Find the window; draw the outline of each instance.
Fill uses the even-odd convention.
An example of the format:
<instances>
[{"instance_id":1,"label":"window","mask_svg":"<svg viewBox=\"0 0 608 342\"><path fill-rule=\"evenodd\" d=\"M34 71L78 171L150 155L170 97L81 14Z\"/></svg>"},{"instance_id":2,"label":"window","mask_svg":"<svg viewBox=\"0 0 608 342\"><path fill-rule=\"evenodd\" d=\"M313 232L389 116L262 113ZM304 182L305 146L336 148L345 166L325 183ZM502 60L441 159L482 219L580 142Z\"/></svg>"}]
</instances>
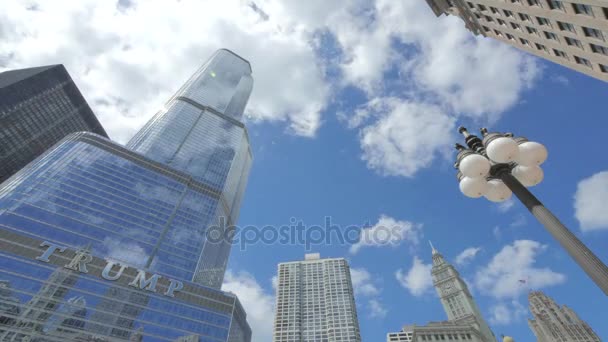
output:
<instances>
[{"instance_id":1,"label":"window","mask_svg":"<svg viewBox=\"0 0 608 342\"><path fill-rule=\"evenodd\" d=\"M516 30L521 30L521 28L519 24L515 23L511 23L511 27Z\"/></svg>"},{"instance_id":2,"label":"window","mask_svg":"<svg viewBox=\"0 0 608 342\"><path fill-rule=\"evenodd\" d=\"M562 1L558 0L549 0L548 2L550 9L555 10L559 10L564 11L565 9L563 4Z\"/></svg>"},{"instance_id":3,"label":"window","mask_svg":"<svg viewBox=\"0 0 608 342\"><path fill-rule=\"evenodd\" d=\"M467 2L467 5L470 7L468 8L475 9L475 5L473 3L469 2Z\"/></svg>"},{"instance_id":4,"label":"window","mask_svg":"<svg viewBox=\"0 0 608 342\"><path fill-rule=\"evenodd\" d=\"M566 37L564 38L567 44L571 46L575 46L579 48L583 49L583 46L581 42L577 39L572 38L568 37Z\"/></svg>"},{"instance_id":5,"label":"window","mask_svg":"<svg viewBox=\"0 0 608 342\"><path fill-rule=\"evenodd\" d=\"M602 32L598 30L593 28L584 27L582 28L585 35L585 36L594 38L604 40L604 38Z\"/></svg>"},{"instance_id":6,"label":"window","mask_svg":"<svg viewBox=\"0 0 608 342\"><path fill-rule=\"evenodd\" d=\"M503 35L502 32L498 31L499 30L494 30L495 34L500 37L504 36Z\"/></svg>"},{"instance_id":7,"label":"window","mask_svg":"<svg viewBox=\"0 0 608 342\"><path fill-rule=\"evenodd\" d=\"M535 45L538 50L545 52L547 52L547 48L544 45L537 43Z\"/></svg>"},{"instance_id":8,"label":"window","mask_svg":"<svg viewBox=\"0 0 608 342\"><path fill-rule=\"evenodd\" d=\"M541 7L541 4L539 0L528 0L528 4L531 6L536 6Z\"/></svg>"},{"instance_id":9,"label":"window","mask_svg":"<svg viewBox=\"0 0 608 342\"><path fill-rule=\"evenodd\" d=\"M560 30L565 31L576 33L575 27L572 24L559 21L557 21L558 26Z\"/></svg>"},{"instance_id":10,"label":"window","mask_svg":"<svg viewBox=\"0 0 608 342\"><path fill-rule=\"evenodd\" d=\"M535 28L531 27L526 27L526 29L529 34L533 34L538 35L538 32Z\"/></svg>"},{"instance_id":11,"label":"window","mask_svg":"<svg viewBox=\"0 0 608 342\"><path fill-rule=\"evenodd\" d=\"M499 13L498 9L494 7L490 7L491 12L494 14L499 14Z\"/></svg>"},{"instance_id":12,"label":"window","mask_svg":"<svg viewBox=\"0 0 608 342\"><path fill-rule=\"evenodd\" d=\"M600 70L605 73L608 73L608 66L601 64L599 64Z\"/></svg>"},{"instance_id":13,"label":"window","mask_svg":"<svg viewBox=\"0 0 608 342\"><path fill-rule=\"evenodd\" d=\"M482 28L483 28L485 32L490 32L490 28L486 26L482 26Z\"/></svg>"},{"instance_id":14,"label":"window","mask_svg":"<svg viewBox=\"0 0 608 342\"><path fill-rule=\"evenodd\" d=\"M487 9L484 5L480 4L479 3L478 8L480 11L486 11Z\"/></svg>"},{"instance_id":15,"label":"window","mask_svg":"<svg viewBox=\"0 0 608 342\"><path fill-rule=\"evenodd\" d=\"M547 19L542 17L537 17L537 22L538 20L539 25L544 26L551 26L550 23L551 22Z\"/></svg>"},{"instance_id":16,"label":"window","mask_svg":"<svg viewBox=\"0 0 608 342\"><path fill-rule=\"evenodd\" d=\"M529 47L530 45L529 41L523 38L520 38L520 42L524 45Z\"/></svg>"},{"instance_id":17,"label":"window","mask_svg":"<svg viewBox=\"0 0 608 342\"><path fill-rule=\"evenodd\" d=\"M581 57L575 56L574 57L574 58L577 64L580 64L590 68L592 67L592 65L589 60L586 59Z\"/></svg>"},{"instance_id":18,"label":"window","mask_svg":"<svg viewBox=\"0 0 608 342\"><path fill-rule=\"evenodd\" d=\"M515 37L512 35L508 33L507 32L506 37L510 40L515 41Z\"/></svg>"},{"instance_id":19,"label":"window","mask_svg":"<svg viewBox=\"0 0 608 342\"><path fill-rule=\"evenodd\" d=\"M591 48L591 49L593 52L605 55L608 55L608 48L606 47L594 44L590 44Z\"/></svg>"},{"instance_id":20,"label":"window","mask_svg":"<svg viewBox=\"0 0 608 342\"><path fill-rule=\"evenodd\" d=\"M581 4L575 3L572 4L575 13L577 14L581 14L589 16L593 16L593 11L590 5Z\"/></svg>"},{"instance_id":21,"label":"window","mask_svg":"<svg viewBox=\"0 0 608 342\"><path fill-rule=\"evenodd\" d=\"M506 22L501 19L497 19L498 24L502 26L506 26Z\"/></svg>"},{"instance_id":22,"label":"window","mask_svg":"<svg viewBox=\"0 0 608 342\"><path fill-rule=\"evenodd\" d=\"M485 20L488 22L494 22L494 19L493 18L489 16L485 16Z\"/></svg>"},{"instance_id":23,"label":"window","mask_svg":"<svg viewBox=\"0 0 608 342\"><path fill-rule=\"evenodd\" d=\"M512 12L509 10L503 10L505 16L509 18L512 18L513 16L513 12Z\"/></svg>"},{"instance_id":24,"label":"window","mask_svg":"<svg viewBox=\"0 0 608 342\"><path fill-rule=\"evenodd\" d=\"M510 2L514 4L518 4L521 5L521 0L510 0Z\"/></svg>"},{"instance_id":25,"label":"window","mask_svg":"<svg viewBox=\"0 0 608 342\"><path fill-rule=\"evenodd\" d=\"M553 50L554 54L558 57L567 58L567 54L564 52L560 50L554 49Z\"/></svg>"},{"instance_id":26,"label":"window","mask_svg":"<svg viewBox=\"0 0 608 342\"><path fill-rule=\"evenodd\" d=\"M528 21L531 22L531 19L529 15L523 13L519 13L519 15L520 19L524 21Z\"/></svg>"},{"instance_id":27,"label":"window","mask_svg":"<svg viewBox=\"0 0 608 342\"><path fill-rule=\"evenodd\" d=\"M555 40L557 41L559 40L557 35L551 32L547 32L545 31L544 33L546 38L551 40Z\"/></svg>"}]
</instances>

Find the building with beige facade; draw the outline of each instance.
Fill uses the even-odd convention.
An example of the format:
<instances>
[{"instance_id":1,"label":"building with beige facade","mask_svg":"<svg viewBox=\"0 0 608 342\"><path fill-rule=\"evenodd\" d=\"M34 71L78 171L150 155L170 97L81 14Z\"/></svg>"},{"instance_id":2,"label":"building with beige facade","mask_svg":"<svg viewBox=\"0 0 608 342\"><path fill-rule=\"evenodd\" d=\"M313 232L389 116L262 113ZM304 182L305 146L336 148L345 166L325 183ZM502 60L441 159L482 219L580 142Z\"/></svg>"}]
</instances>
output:
<instances>
[{"instance_id":1,"label":"building with beige facade","mask_svg":"<svg viewBox=\"0 0 608 342\"><path fill-rule=\"evenodd\" d=\"M431 322L425 325L405 325L400 332L387 333L387 342L451 341L456 340L466 342L496 342L497 339L482 315L466 284L454 266L447 262L444 257L432 246L432 255L433 265L431 271L434 286L448 319L447 321Z\"/></svg>"},{"instance_id":2,"label":"building with beige facade","mask_svg":"<svg viewBox=\"0 0 608 342\"><path fill-rule=\"evenodd\" d=\"M550 297L539 291L534 291L529 293L529 304L530 310L534 318L528 321L531 329L536 337L538 342L601 342L600 338L586 322L580 319L576 313L570 308L565 305L561 306L554 302Z\"/></svg>"},{"instance_id":3,"label":"building with beige facade","mask_svg":"<svg viewBox=\"0 0 608 342\"><path fill-rule=\"evenodd\" d=\"M436 15L456 15L464 21L466 27L475 34L494 38L512 45L522 50L604 81L608 81L608 1L604 0L426 0Z\"/></svg>"}]
</instances>

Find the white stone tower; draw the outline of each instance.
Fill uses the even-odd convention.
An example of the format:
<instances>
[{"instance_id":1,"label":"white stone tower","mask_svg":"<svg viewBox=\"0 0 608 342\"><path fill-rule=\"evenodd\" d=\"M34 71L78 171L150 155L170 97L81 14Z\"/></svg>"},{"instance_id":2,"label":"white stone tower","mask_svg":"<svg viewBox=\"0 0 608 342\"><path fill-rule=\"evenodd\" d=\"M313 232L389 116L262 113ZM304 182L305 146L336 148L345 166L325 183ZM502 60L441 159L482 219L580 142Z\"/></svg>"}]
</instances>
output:
<instances>
[{"instance_id":1,"label":"white stone tower","mask_svg":"<svg viewBox=\"0 0 608 342\"><path fill-rule=\"evenodd\" d=\"M471 294L465 282L463 281L458 272L451 264L447 263L443 257L431 244L433 265L431 272L435 288L450 322L465 325L471 325L478 329L484 341L495 342L496 338L486 322L483 318L478 307Z\"/></svg>"}]
</instances>

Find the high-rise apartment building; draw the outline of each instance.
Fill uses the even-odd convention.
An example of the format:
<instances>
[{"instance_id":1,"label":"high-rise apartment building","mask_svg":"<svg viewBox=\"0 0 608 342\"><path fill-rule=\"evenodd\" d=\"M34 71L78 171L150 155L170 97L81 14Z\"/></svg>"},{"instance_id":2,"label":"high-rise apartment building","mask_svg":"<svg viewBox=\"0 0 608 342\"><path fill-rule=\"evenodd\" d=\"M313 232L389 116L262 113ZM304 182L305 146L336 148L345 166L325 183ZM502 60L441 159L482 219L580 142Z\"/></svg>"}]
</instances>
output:
<instances>
[{"instance_id":1,"label":"high-rise apartment building","mask_svg":"<svg viewBox=\"0 0 608 342\"><path fill-rule=\"evenodd\" d=\"M426 0L437 16L444 14L459 16L464 22L467 28L474 33L500 40L525 51L604 81L608 81L608 4L602 0Z\"/></svg>"},{"instance_id":2,"label":"high-rise apartment building","mask_svg":"<svg viewBox=\"0 0 608 342\"><path fill-rule=\"evenodd\" d=\"M560 306L553 301L550 297L539 291L534 291L529 293L529 308L534 318L529 320L529 325L536 337L538 342L600 342L601 340L587 323L580 319L574 311L565 305Z\"/></svg>"},{"instance_id":3,"label":"high-rise apartment building","mask_svg":"<svg viewBox=\"0 0 608 342\"><path fill-rule=\"evenodd\" d=\"M7 71L0 74L0 183L8 178L69 134L81 131L89 131L107 137L107 135L63 65L52 65L26 69Z\"/></svg>"},{"instance_id":4,"label":"high-rise apartment building","mask_svg":"<svg viewBox=\"0 0 608 342\"><path fill-rule=\"evenodd\" d=\"M236 221L251 160L245 127L239 120L251 89L251 68L245 60L226 50L219 50L160 112L135 137L128 148L92 133L73 133L0 185L0 301L0 331L15 342L27 338L39 341L204 341L249 342L252 336L245 313L236 296L219 290L230 249L230 242L219 238L223 226ZM74 319L72 310L65 309L71 298L77 298L86 311L85 319ZM61 322L58 329L44 329L58 325L53 322ZM202 101L195 94L204 94Z\"/></svg>"},{"instance_id":5,"label":"high-rise apartment building","mask_svg":"<svg viewBox=\"0 0 608 342\"><path fill-rule=\"evenodd\" d=\"M447 262L436 249L432 246L432 268L431 273L434 285L448 319L442 322L432 322L423 326L413 325L404 326L400 332L387 334L387 342L404 341L434 341L457 340L480 342L496 342L496 338L481 313L467 286L453 265Z\"/></svg>"},{"instance_id":6,"label":"high-rise apartment building","mask_svg":"<svg viewBox=\"0 0 608 342\"><path fill-rule=\"evenodd\" d=\"M348 264L344 258L330 259L320 259L319 254L307 254L304 261L282 263L278 265L278 279L273 342L326 342L345 341L354 342L361 341L359 325L354 298L353 288Z\"/></svg>"}]
</instances>

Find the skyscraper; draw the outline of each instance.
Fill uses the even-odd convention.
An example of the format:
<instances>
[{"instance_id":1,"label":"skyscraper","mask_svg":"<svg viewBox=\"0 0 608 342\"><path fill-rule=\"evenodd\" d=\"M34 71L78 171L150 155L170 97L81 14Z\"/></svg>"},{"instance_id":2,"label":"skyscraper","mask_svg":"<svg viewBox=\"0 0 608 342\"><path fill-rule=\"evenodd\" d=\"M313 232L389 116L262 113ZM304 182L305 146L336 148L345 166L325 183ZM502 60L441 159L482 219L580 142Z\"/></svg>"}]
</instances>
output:
<instances>
[{"instance_id":1,"label":"skyscraper","mask_svg":"<svg viewBox=\"0 0 608 342\"><path fill-rule=\"evenodd\" d=\"M522 50L601 80L608 81L608 4L595 0L511 0L507 1L491 0L426 0L437 17L443 14L459 16L471 32L502 41Z\"/></svg>"},{"instance_id":2,"label":"skyscraper","mask_svg":"<svg viewBox=\"0 0 608 342\"><path fill-rule=\"evenodd\" d=\"M238 218L240 203L243 195L252 161L252 157L246 128L241 121L253 84L251 65L247 61L227 50L218 50L206 64L201 67L169 101L163 110L157 113L127 144L128 148L155 161L190 175L203 191L212 194L209 210L199 218L208 226L212 224L221 229L234 224ZM215 243L202 245L194 277L195 282L217 288L221 287L231 247L231 243Z\"/></svg>"},{"instance_id":3,"label":"skyscraper","mask_svg":"<svg viewBox=\"0 0 608 342\"><path fill-rule=\"evenodd\" d=\"M0 73L0 183L22 168L60 140L71 133L82 131L88 131L107 137L107 135L63 65L53 65L41 67L8 71Z\"/></svg>"},{"instance_id":4,"label":"skyscraper","mask_svg":"<svg viewBox=\"0 0 608 342\"><path fill-rule=\"evenodd\" d=\"M483 317L465 282L461 278L458 272L452 265L448 263L436 249L432 246L432 259L433 264L431 272L434 286L440 299L448 320L440 322L432 322L426 325L407 325L399 332L387 334L387 342L396 341L432 341L459 340L479 342L496 342L496 338Z\"/></svg>"},{"instance_id":5,"label":"skyscraper","mask_svg":"<svg viewBox=\"0 0 608 342\"><path fill-rule=\"evenodd\" d=\"M0 329L40 339L63 340L132 341L174 341L178 340L248 342L252 337L245 313L236 296L219 290L230 248L230 242L209 240L208 230L214 225L231 224L236 220L251 160L245 127L238 121L251 89L251 69L246 61L225 49L215 54L178 94L189 94L197 90L209 98L218 96L231 118L217 110L178 95L138 133L129 146L131 150L95 134L83 132L71 134L6 181L0 187L0 279L9 282L20 303L28 303L47 286L49 277L59 270L75 277L51 310L41 309L40 319L23 319L23 312L10 318L7 312L2 313L8 323ZM49 317L67 316L66 310L58 310L71 298L81 296L86 307L86 318L76 327L63 326L48 333L41 329L24 331L25 322L34 327L44 326ZM176 147L175 154L168 159L161 159L167 148Z\"/></svg>"},{"instance_id":6,"label":"skyscraper","mask_svg":"<svg viewBox=\"0 0 608 342\"><path fill-rule=\"evenodd\" d=\"M307 254L304 261L282 263L278 265L278 282L273 341L278 342L348 341L353 342L361 341L360 333L349 267L345 259L320 259L319 254Z\"/></svg>"},{"instance_id":7,"label":"skyscraper","mask_svg":"<svg viewBox=\"0 0 608 342\"><path fill-rule=\"evenodd\" d=\"M445 312L448 317L448 321L457 324L465 324L474 326L480 333L483 337L483 341L496 341L496 338L481 314L481 313L467 286L454 266L445 261L442 255L433 247L432 250L432 256L433 264L431 273L433 278L433 284L440 299Z\"/></svg>"},{"instance_id":8,"label":"skyscraper","mask_svg":"<svg viewBox=\"0 0 608 342\"><path fill-rule=\"evenodd\" d=\"M530 310L534 318L529 320L529 325L536 337L538 342L600 342L601 340L586 322L582 321L574 311L568 307L564 305L560 307L549 297L542 292L538 291L531 291L528 297Z\"/></svg>"}]
</instances>

